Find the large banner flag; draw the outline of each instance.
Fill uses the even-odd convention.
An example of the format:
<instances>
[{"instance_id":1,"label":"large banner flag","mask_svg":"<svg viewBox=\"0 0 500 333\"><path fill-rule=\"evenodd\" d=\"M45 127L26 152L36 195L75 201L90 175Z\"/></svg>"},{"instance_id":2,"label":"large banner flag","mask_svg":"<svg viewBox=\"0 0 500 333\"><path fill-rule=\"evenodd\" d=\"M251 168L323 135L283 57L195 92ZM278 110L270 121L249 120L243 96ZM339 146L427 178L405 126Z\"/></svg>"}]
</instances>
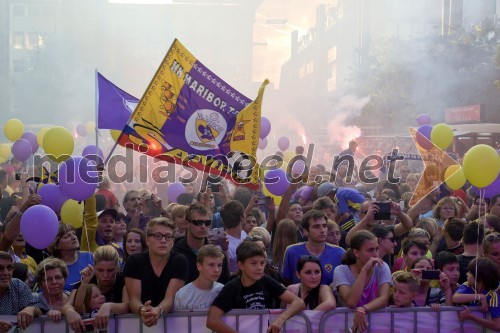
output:
<instances>
[{"instance_id":1,"label":"large banner flag","mask_svg":"<svg viewBox=\"0 0 500 333\"><path fill-rule=\"evenodd\" d=\"M162 160L178 163L230 179L237 183L258 187L258 166L255 158L259 140L261 106L264 89L268 82L267 79L260 87L257 98L252 101L237 91L212 72L198 60L176 39L161 64L135 110L130 121L123 130L118 140L119 144Z\"/></svg>"},{"instance_id":2,"label":"large banner flag","mask_svg":"<svg viewBox=\"0 0 500 333\"><path fill-rule=\"evenodd\" d=\"M97 73L98 101L98 111L97 128L102 129L107 129L122 130L127 123L140 100L119 88L99 73Z\"/></svg>"}]
</instances>

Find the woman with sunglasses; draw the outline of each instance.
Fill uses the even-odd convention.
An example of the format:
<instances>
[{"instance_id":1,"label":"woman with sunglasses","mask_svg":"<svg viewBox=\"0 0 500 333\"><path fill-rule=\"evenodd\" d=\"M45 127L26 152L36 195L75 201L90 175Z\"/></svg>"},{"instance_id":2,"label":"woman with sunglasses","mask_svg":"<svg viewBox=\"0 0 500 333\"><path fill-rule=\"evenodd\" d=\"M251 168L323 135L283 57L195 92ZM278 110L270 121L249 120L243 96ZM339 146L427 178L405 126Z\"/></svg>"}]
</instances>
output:
<instances>
[{"instance_id":1,"label":"woman with sunglasses","mask_svg":"<svg viewBox=\"0 0 500 333\"><path fill-rule=\"evenodd\" d=\"M488 258L494 261L500 269L500 233L496 232L495 232L487 234L484 238L483 243L483 256Z\"/></svg>"},{"instance_id":2,"label":"woman with sunglasses","mask_svg":"<svg viewBox=\"0 0 500 333\"><path fill-rule=\"evenodd\" d=\"M336 303L332 290L329 286L320 284L322 272L319 258L312 256L303 256L299 258L296 273L301 282L297 284L288 285L287 289L299 297L304 301L307 310L328 311L335 309Z\"/></svg>"},{"instance_id":3,"label":"woman with sunglasses","mask_svg":"<svg viewBox=\"0 0 500 333\"><path fill-rule=\"evenodd\" d=\"M379 246L379 252L378 257L385 261L389 266L392 266L395 247L397 244L395 237L392 231L388 228L384 226L375 226L371 228L371 232L377 237Z\"/></svg>"}]
</instances>

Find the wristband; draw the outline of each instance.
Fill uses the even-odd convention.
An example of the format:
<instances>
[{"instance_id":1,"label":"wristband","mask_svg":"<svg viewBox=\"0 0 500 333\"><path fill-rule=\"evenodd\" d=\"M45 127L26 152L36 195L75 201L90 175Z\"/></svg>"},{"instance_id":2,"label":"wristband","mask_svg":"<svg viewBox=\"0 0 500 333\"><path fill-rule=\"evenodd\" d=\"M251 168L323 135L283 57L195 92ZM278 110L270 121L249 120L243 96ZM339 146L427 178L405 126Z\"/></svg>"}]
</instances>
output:
<instances>
[{"instance_id":1,"label":"wristband","mask_svg":"<svg viewBox=\"0 0 500 333\"><path fill-rule=\"evenodd\" d=\"M16 216L21 217L22 217L23 214L24 213L19 210L17 210L15 214Z\"/></svg>"},{"instance_id":2,"label":"wristband","mask_svg":"<svg viewBox=\"0 0 500 333\"><path fill-rule=\"evenodd\" d=\"M363 305L362 307L357 307L355 311L359 313L365 314L366 316L366 309Z\"/></svg>"},{"instance_id":3,"label":"wristband","mask_svg":"<svg viewBox=\"0 0 500 333\"><path fill-rule=\"evenodd\" d=\"M160 306L157 307L161 310L160 311L159 317L163 317L164 315L164 311L162 307Z\"/></svg>"}]
</instances>

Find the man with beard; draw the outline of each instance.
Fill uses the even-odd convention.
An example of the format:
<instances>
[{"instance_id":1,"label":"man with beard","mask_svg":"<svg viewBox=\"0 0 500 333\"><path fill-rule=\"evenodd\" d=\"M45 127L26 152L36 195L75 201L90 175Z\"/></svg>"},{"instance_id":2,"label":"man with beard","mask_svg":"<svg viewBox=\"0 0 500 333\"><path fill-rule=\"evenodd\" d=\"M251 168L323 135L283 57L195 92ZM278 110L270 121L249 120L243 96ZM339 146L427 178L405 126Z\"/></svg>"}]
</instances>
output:
<instances>
[{"instance_id":1,"label":"man with beard","mask_svg":"<svg viewBox=\"0 0 500 333\"><path fill-rule=\"evenodd\" d=\"M340 247L326 243L327 233L327 220L326 216L323 212L315 210L311 210L304 215L302 221L302 228L307 231L308 235L307 242L291 245L286 249L283 267L282 275L286 285L288 285L301 282L296 273L297 264L300 258L306 256L318 257L321 263L322 276L321 280L321 284L330 285L333 281L333 273L335 268L341 264L341 260L345 250Z\"/></svg>"},{"instance_id":2,"label":"man with beard","mask_svg":"<svg viewBox=\"0 0 500 333\"><path fill-rule=\"evenodd\" d=\"M202 246L208 244L207 233L210 230L211 220L209 211L203 206L199 204L191 204L187 212L187 217L188 223L186 232L186 236L175 243L174 248L177 252L184 254L188 261L188 277L186 283L189 283L193 281L198 277L199 273L196 265L197 261L197 252ZM227 252L229 244L225 236L220 245L225 257L223 261L222 273L218 280L219 283L225 284L229 278L228 261L227 263L228 254Z\"/></svg>"}]
</instances>

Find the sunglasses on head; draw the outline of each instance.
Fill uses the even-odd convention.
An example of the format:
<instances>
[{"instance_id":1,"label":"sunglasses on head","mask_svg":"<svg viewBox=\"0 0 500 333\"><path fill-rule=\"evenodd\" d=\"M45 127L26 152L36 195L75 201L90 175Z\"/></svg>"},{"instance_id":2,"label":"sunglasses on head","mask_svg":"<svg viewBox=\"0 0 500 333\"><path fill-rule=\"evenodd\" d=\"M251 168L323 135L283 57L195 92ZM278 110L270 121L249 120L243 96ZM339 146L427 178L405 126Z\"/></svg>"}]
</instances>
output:
<instances>
[{"instance_id":1,"label":"sunglasses on head","mask_svg":"<svg viewBox=\"0 0 500 333\"><path fill-rule=\"evenodd\" d=\"M254 236L249 236L245 238L245 241L261 241L263 240L262 237L256 235Z\"/></svg>"},{"instance_id":2,"label":"sunglasses on head","mask_svg":"<svg viewBox=\"0 0 500 333\"><path fill-rule=\"evenodd\" d=\"M497 241L500 240L500 233L491 233L487 235L486 235L484 239L487 243L492 243Z\"/></svg>"},{"instance_id":3,"label":"sunglasses on head","mask_svg":"<svg viewBox=\"0 0 500 333\"><path fill-rule=\"evenodd\" d=\"M197 226L200 226L204 224L204 225L208 227L209 226L211 225L212 221L210 220L190 220L191 223Z\"/></svg>"}]
</instances>

